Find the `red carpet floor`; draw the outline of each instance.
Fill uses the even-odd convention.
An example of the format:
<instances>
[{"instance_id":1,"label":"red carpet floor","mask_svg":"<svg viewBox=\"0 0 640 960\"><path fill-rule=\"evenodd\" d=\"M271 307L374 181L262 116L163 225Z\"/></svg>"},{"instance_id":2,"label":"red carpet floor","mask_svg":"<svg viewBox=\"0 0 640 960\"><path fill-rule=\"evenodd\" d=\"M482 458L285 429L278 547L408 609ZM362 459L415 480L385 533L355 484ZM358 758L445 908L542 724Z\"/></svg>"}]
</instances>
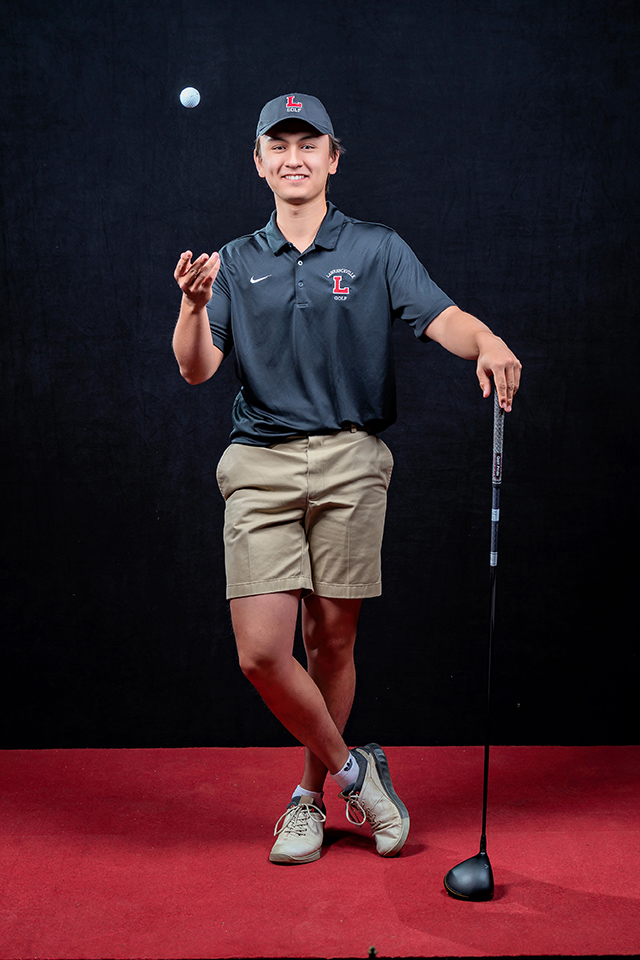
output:
<instances>
[{"instance_id":1,"label":"red carpet floor","mask_svg":"<svg viewBox=\"0 0 640 960\"><path fill-rule=\"evenodd\" d=\"M488 904L452 901L442 887L442 876L452 865L477 852L480 827L482 748L398 747L387 750L394 782L412 814L412 832L400 858L386 861L375 854L370 835L346 822L343 804L332 791L327 799L329 829L322 859L308 866L284 867L268 863L272 829L299 774L300 749L181 749L2 751L0 958L12 958L100 958L365 957L372 945L381 957L637 954L640 950L640 747L493 747L489 799L488 846L496 881L496 897Z\"/></svg>"}]
</instances>

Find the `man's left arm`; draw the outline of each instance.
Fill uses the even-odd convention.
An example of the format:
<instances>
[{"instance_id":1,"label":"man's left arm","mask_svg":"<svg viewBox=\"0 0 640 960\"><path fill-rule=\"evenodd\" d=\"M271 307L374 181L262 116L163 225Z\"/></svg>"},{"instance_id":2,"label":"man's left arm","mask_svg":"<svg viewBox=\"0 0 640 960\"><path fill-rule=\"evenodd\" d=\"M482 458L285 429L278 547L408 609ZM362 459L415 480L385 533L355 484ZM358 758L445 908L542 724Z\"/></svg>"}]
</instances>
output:
<instances>
[{"instance_id":1,"label":"man's left arm","mask_svg":"<svg viewBox=\"0 0 640 960\"><path fill-rule=\"evenodd\" d=\"M483 323L472 315L461 310L456 306L450 306L440 313L427 327L424 332L426 336L443 346L448 351L465 359L477 361L476 373L484 397L489 397L491 393L491 375L493 377L501 407L507 412L511 411L512 403L520 381L521 363L503 340L498 337Z\"/></svg>"}]
</instances>

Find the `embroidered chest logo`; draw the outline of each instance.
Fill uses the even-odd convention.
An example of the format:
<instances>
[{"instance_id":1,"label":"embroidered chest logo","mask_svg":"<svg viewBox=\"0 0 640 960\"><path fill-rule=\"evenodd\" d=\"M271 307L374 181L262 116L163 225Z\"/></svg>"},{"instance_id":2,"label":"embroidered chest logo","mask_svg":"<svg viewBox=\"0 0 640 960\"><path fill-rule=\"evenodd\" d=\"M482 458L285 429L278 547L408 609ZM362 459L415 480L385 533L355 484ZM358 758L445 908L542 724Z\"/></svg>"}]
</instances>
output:
<instances>
[{"instance_id":1,"label":"embroidered chest logo","mask_svg":"<svg viewBox=\"0 0 640 960\"><path fill-rule=\"evenodd\" d=\"M356 275L351 271L346 268L339 268L328 272L327 277L332 283L332 292L334 300L339 301L347 300L351 292L349 283L349 279L356 280Z\"/></svg>"}]
</instances>

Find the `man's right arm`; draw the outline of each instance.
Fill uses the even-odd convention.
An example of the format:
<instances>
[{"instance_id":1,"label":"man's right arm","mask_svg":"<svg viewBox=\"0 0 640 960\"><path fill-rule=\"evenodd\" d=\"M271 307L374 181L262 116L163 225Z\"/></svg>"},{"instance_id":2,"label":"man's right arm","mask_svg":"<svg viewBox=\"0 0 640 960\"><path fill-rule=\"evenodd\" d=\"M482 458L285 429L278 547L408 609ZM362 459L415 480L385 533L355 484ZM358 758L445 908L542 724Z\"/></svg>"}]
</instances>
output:
<instances>
[{"instance_id":1,"label":"man's right arm","mask_svg":"<svg viewBox=\"0 0 640 960\"><path fill-rule=\"evenodd\" d=\"M220 266L220 259L218 253L213 253L210 257L204 253L192 264L190 250L182 254L174 272L174 276L183 293L179 317L173 339L173 349L180 368L180 373L188 383L194 385L210 379L216 372L224 357L223 352L213 344L206 306L212 296L212 286Z\"/></svg>"}]
</instances>

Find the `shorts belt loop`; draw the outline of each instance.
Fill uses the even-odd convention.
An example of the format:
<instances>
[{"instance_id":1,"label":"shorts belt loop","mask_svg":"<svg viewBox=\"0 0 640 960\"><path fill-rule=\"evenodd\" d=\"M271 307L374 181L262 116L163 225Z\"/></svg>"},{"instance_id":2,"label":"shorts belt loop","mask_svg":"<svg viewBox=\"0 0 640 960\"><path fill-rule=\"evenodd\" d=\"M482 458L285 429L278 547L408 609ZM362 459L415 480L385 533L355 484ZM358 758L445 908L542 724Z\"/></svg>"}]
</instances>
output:
<instances>
[{"instance_id":1,"label":"shorts belt loop","mask_svg":"<svg viewBox=\"0 0 640 960\"><path fill-rule=\"evenodd\" d=\"M350 431L352 434L357 432L357 427L355 424L351 423L350 427Z\"/></svg>"}]
</instances>

